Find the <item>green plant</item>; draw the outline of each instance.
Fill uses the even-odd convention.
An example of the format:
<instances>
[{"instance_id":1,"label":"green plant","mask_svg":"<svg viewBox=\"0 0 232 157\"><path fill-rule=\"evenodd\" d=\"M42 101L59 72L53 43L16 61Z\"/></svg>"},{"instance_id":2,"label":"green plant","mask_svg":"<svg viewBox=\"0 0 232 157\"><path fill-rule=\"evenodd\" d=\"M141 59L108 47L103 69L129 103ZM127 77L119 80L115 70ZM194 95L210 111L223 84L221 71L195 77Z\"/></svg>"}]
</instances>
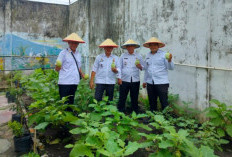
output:
<instances>
[{"instance_id":1,"label":"green plant","mask_svg":"<svg viewBox=\"0 0 232 157\"><path fill-rule=\"evenodd\" d=\"M141 138L138 135L139 131L136 129L141 128L152 131L148 126L138 123L137 119L147 116L143 114L136 115L133 111L132 117L127 117L124 113L118 112L116 107L111 105L107 105L109 99L105 98L100 102L94 101L94 103L88 106L92 109L90 113L82 113L78 115L78 120L71 123L78 126L70 131L72 134L79 135L77 141L74 145L67 145L67 148L73 148L69 156L80 156L84 155L89 156L100 156L100 154L107 156L126 156L132 154L137 150L141 148L145 147L146 143L144 144L140 144L136 142ZM127 145L127 141L129 141Z\"/></svg>"},{"instance_id":2,"label":"green plant","mask_svg":"<svg viewBox=\"0 0 232 157\"><path fill-rule=\"evenodd\" d=\"M167 157L176 156L176 157L183 156L202 157L215 156L214 153L213 149L207 146L201 145L197 148L189 135L188 130L180 129L177 132L173 125L171 125L169 121L165 119L166 118L162 115L156 115L150 112L146 112L151 118L152 122L149 124L155 128L157 133L153 134L148 134L140 133L140 135L146 137L148 143L149 142L153 142L150 146L154 152L150 154L151 157L154 156L163 156Z\"/></svg>"},{"instance_id":3,"label":"green plant","mask_svg":"<svg viewBox=\"0 0 232 157\"><path fill-rule=\"evenodd\" d=\"M89 107L87 106L92 103L93 103L94 95L94 91L90 89L87 81L83 80L81 80L78 86L77 92L75 94L75 100L74 104L79 107L81 111L79 112L88 111Z\"/></svg>"},{"instance_id":4,"label":"green plant","mask_svg":"<svg viewBox=\"0 0 232 157\"><path fill-rule=\"evenodd\" d=\"M214 99L210 101L211 104L215 104L217 106L211 106L207 109L205 110L206 112L206 116L210 118L210 122L215 126L218 134L222 137L223 137L227 134L226 133L231 137L232 137L232 106L228 106L224 103L222 103L219 101Z\"/></svg>"},{"instance_id":5,"label":"green plant","mask_svg":"<svg viewBox=\"0 0 232 157\"><path fill-rule=\"evenodd\" d=\"M199 127L198 127L197 131L191 133L191 139L192 137L194 142L197 146L201 145L205 145L208 146L213 149L222 151L221 145L223 144L227 144L230 142L227 140L223 139L219 132L218 134L216 127L211 123L212 122L206 121Z\"/></svg>"},{"instance_id":6,"label":"green plant","mask_svg":"<svg viewBox=\"0 0 232 157\"><path fill-rule=\"evenodd\" d=\"M12 129L13 133L16 137L22 137L23 133L23 128L22 124L18 123L20 122L15 121L11 122L10 120L8 123L8 126Z\"/></svg>"},{"instance_id":7,"label":"green plant","mask_svg":"<svg viewBox=\"0 0 232 157\"><path fill-rule=\"evenodd\" d=\"M71 105L65 104L67 97L60 100L59 95L57 83L58 79L58 73L52 70L48 70L36 69L31 75L22 77L21 82L28 96L29 96L33 99L33 103L29 106L29 110L28 115L29 115L28 122L29 120L29 125L35 125L35 129L40 130L45 130L48 125L52 127L57 127L66 125L66 123L75 120L76 118L74 115L75 112L79 113L80 109L75 105ZM69 111L68 112L68 108L71 108L73 112Z\"/></svg>"},{"instance_id":8,"label":"green plant","mask_svg":"<svg viewBox=\"0 0 232 157\"><path fill-rule=\"evenodd\" d=\"M40 155L37 155L39 154L32 152L27 153L29 154L25 154L20 157L40 157Z\"/></svg>"}]
</instances>

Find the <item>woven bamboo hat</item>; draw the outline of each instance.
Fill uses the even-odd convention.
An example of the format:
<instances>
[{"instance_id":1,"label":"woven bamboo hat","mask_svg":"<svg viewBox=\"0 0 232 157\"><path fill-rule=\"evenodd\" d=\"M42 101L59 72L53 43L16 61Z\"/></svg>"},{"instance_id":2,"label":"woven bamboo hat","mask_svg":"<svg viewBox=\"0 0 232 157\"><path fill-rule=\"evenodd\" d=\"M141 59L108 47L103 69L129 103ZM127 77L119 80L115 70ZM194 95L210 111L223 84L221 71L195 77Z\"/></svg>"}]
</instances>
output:
<instances>
[{"instance_id":1,"label":"woven bamboo hat","mask_svg":"<svg viewBox=\"0 0 232 157\"><path fill-rule=\"evenodd\" d=\"M136 42L131 39L130 39L124 43L121 47L121 48L126 49L127 46L135 46L135 48L139 48L140 46L140 45L136 43Z\"/></svg>"},{"instance_id":2,"label":"woven bamboo hat","mask_svg":"<svg viewBox=\"0 0 232 157\"><path fill-rule=\"evenodd\" d=\"M119 46L117 45L110 39L107 39L99 45L100 48L109 47L117 48Z\"/></svg>"},{"instance_id":3,"label":"woven bamboo hat","mask_svg":"<svg viewBox=\"0 0 232 157\"><path fill-rule=\"evenodd\" d=\"M67 37L62 40L66 42L72 41L71 42L85 43L86 42L82 40L78 35L79 34L73 33L67 36Z\"/></svg>"},{"instance_id":4,"label":"woven bamboo hat","mask_svg":"<svg viewBox=\"0 0 232 157\"><path fill-rule=\"evenodd\" d=\"M154 37L151 38L146 42L143 44L143 46L149 48L149 44L154 43L158 43L159 44L159 48L161 48L165 46L165 44L158 39Z\"/></svg>"}]
</instances>

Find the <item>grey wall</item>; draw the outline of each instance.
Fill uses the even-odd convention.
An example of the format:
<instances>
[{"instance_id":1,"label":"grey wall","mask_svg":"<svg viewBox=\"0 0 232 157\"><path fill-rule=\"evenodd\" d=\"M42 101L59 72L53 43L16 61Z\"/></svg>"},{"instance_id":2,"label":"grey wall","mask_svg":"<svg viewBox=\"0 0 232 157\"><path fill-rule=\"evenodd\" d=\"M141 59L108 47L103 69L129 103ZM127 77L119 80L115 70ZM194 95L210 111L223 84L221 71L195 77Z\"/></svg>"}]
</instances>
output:
<instances>
[{"instance_id":1,"label":"grey wall","mask_svg":"<svg viewBox=\"0 0 232 157\"><path fill-rule=\"evenodd\" d=\"M172 0L80 0L69 7L77 14L70 14L70 19L76 19L76 27L80 28L83 26L88 29L75 29L79 32L84 32L84 34L89 34L89 56L93 57L102 52L97 46L107 38L113 39L116 43L120 45L127 40L131 38L142 44L152 36L160 38L167 45L162 49L173 53L173 61L176 63L201 66L232 69L232 35L232 0L210 0L200 1ZM217 99L231 105L232 100L231 95L232 91L231 87L232 83L231 79L232 71L211 70L203 68L199 68L180 65L176 65L174 71L170 71L170 93L179 94L182 101L191 102L194 108L203 109L209 105L208 102L211 99ZM138 50L144 57L149 50L143 47ZM113 53L119 55L123 52L121 48L115 49ZM89 68L91 68L94 59L90 60ZM86 10L77 9L83 6ZM87 18L85 21L81 20L83 17Z\"/></svg>"},{"instance_id":2,"label":"grey wall","mask_svg":"<svg viewBox=\"0 0 232 157\"><path fill-rule=\"evenodd\" d=\"M163 50L173 53L175 63L211 67L232 69L232 0L207 0L203 1L169 0L79 0L68 7L68 6L30 2L26 2L21 0L0 0L0 36L7 32L25 32L33 37L40 36L47 38L58 37L62 38L72 32L78 33L87 43L79 45L79 49L85 58L85 70L90 72L94 59L97 55L104 52L97 46L107 38L113 39L117 44L121 45L130 38L142 44L152 36L156 36L166 44ZM231 105L232 99L231 95L232 91L232 71L214 70L186 66L177 64L174 71L170 71L170 93L179 94L182 101L191 102L193 107L200 109L207 107L209 99L217 99ZM150 51L142 47L136 50L144 56ZM114 49L113 53L120 55L124 51L120 48Z\"/></svg>"},{"instance_id":3,"label":"grey wall","mask_svg":"<svg viewBox=\"0 0 232 157\"><path fill-rule=\"evenodd\" d=\"M32 2L20 0L0 0L0 18L1 22L0 27L5 29L1 29L1 33L6 32L4 33L15 32L26 33L30 34L35 37L38 36L42 36L50 38L59 37L64 37L67 35L68 17L68 6L62 5L48 4L36 2Z\"/></svg>"}]
</instances>

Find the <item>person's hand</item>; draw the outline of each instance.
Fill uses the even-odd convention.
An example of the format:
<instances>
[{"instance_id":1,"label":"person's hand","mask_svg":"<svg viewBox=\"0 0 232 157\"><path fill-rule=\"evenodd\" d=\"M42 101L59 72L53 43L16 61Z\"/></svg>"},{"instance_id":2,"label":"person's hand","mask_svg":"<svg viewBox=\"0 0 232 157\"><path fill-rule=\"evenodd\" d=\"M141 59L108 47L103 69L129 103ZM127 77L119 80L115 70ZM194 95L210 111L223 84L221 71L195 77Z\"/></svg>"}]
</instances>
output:
<instances>
[{"instance_id":1,"label":"person's hand","mask_svg":"<svg viewBox=\"0 0 232 157\"><path fill-rule=\"evenodd\" d=\"M118 85L122 85L122 80L120 79L118 79Z\"/></svg>"},{"instance_id":2,"label":"person's hand","mask_svg":"<svg viewBox=\"0 0 232 157\"><path fill-rule=\"evenodd\" d=\"M148 83L143 83L143 88L146 88L147 84Z\"/></svg>"},{"instance_id":3,"label":"person's hand","mask_svg":"<svg viewBox=\"0 0 232 157\"><path fill-rule=\"evenodd\" d=\"M59 72L61 70L61 66L57 66L56 65L55 70Z\"/></svg>"},{"instance_id":4,"label":"person's hand","mask_svg":"<svg viewBox=\"0 0 232 157\"><path fill-rule=\"evenodd\" d=\"M118 73L118 70L115 68L111 68L111 69L114 73Z\"/></svg>"},{"instance_id":5,"label":"person's hand","mask_svg":"<svg viewBox=\"0 0 232 157\"><path fill-rule=\"evenodd\" d=\"M168 61L169 62L173 61L172 60L172 54L170 53Z\"/></svg>"},{"instance_id":6,"label":"person's hand","mask_svg":"<svg viewBox=\"0 0 232 157\"><path fill-rule=\"evenodd\" d=\"M141 70L142 70L142 68L141 64L137 64L136 67Z\"/></svg>"},{"instance_id":7,"label":"person's hand","mask_svg":"<svg viewBox=\"0 0 232 157\"><path fill-rule=\"evenodd\" d=\"M90 89L94 89L94 82L92 81L90 81L89 86L90 84Z\"/></svg>"}]
</instances>

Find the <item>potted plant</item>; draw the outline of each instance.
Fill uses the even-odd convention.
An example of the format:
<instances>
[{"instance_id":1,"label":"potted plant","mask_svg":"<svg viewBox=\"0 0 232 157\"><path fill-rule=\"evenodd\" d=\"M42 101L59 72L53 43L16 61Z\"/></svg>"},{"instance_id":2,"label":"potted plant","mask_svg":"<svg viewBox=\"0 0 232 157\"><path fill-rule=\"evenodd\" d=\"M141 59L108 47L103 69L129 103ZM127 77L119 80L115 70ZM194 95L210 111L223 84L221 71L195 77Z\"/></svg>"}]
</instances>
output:
<instances>
[{"instance_id":1,"label":"potted plant","mask_svg":"<svg viewBox=\"0 0 232 157\"><path fill-rule=\"evenodd\" d=\"M29 133L25 133L24 129L21 123L20 123L16 121L10 122L12 121L8 122L8 126L13 130L13 134L15 135L13 139L14 140L15 152L29 152L31 149L33 143L32 140L31 135Z\"/></svg>"},{"instance_id":2,"label":"potted plant","mask_svg":"<svg viewBox=\"0 0 232 157\"><path fill-rule=\"evenodd\" d=\"M16 96L17 92L15 88L10 88L9 90L8 103L12 103L16 101Z\"/></svg>"}]
</instances>

